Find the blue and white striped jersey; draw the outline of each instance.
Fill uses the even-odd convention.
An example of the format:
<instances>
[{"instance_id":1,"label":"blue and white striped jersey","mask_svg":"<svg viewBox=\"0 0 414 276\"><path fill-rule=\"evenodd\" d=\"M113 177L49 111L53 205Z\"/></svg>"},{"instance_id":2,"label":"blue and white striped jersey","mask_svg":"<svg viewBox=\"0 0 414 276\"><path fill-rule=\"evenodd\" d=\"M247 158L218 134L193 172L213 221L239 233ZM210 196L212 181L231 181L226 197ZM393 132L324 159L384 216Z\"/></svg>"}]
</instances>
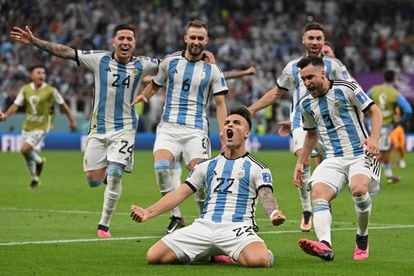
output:
<instances>
[{"instance_id":1,"label":"blue and white striped jersey","mask_svg":"<svg viewBox=\"0 0 414 276\"><path fill-rule=\"evenodd\" d=\"M258 198L258 190L264 186L269 186L272 190L272 176L270 171L267 166L248 153L243 156L234 160L226 159L223 154L216 157L198 164L187 178L186 183L195 191L205 186L206 192L206 197L203 209L200 218L212 221L217 223L224 222L248 222L255 225L254 216Z\"/></svg>"},{"instance_id":2,"label":"blue and white striped jersey","mask_svg":"<svg viewBox=\"0 0 414 276\"><path fill-rule=\"evenodd\" d=\"M158 74L153 80L154 84L160 86L166 86L166 98L161 121L184 125L191 128L201 129L208 132L208 124L206 110L207 105L212 95L227 93L228 88L222 72L216 64L208 64L201 60L196 62L189 61L183 56L185 52L177 52L166 57L160 64Z\"/></svg>"},{"instance_id":3,"label":"blue and white striped jersey","mask_svg":"<svg viewBox=\"0 0 414 276\"><path fill-rule=\"evenodd\" d=\"M136 131L138 119L134 107L131 103L136 96L142 77L146 75L155 75L158 69L159 61L148 57L133 57L129 63L125 64L118 63L113 57L112 53L108 51L93 51L77 50L77 61L79 65L93 72L95 84L94 94L93 113L91 119L90 132L105 134L104 133L131 129Z\"/></svg>"},{"instance_id":4,"label":"blue and white striped jersey","mask_svg":"<svg viewBox=\"0 0 414 276\"><path fill-rule=\"evenodd\" d=\"M302 80L301 79L299 70L297 64L303 56L293 60L286 65L283 70L281 75L277 80L277 86L284 89L288 90L292 95L292 101L290 117L291 127L292 130L302 126L301 116L299 108L298 103L302 97L306 94L307 90ZM338 59L326 56L324 56L323 59L325 66L326 74L329 80L343 80L354 81L347 69Z\"/></svg>"},{"instance_id":5,"label":"blue and white striped jersey","mask_svg":"<svg viewBox=\"0 0 414 276\"><path fill-rule=\"evenodd\" d=\"M326 158L337 157L355 157L365 153L361 144L362 140L368 138L368 134L363 123L363 112L369 108L374 103L366 94L357 83L339 80L334 80L330 89L324 96L314 98L309 94L302 99L299 104L303 119L304 129L313 129L317 128L319 134L319 138L322 142L324 146L326 154Z\"/></svg>"}]
</instances>

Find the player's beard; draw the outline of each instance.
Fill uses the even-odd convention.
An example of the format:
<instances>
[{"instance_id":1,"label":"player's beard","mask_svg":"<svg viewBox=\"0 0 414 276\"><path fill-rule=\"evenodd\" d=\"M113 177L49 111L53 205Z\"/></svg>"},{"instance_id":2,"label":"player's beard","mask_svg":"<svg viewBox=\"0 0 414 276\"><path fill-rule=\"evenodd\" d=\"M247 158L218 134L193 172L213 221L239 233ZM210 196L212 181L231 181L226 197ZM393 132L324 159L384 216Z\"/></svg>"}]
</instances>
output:
<instances>
[{"instance_id":1,"label":"player's beard","mask_svg":"<svg viewBox=\"0 0 414 276\"><path fill-rule=\"evenodd\" d=\"M193 55L194 57L198 56L203 52L204 48L201 44L199 47L194 47L191 43L188 48L188 50L192 57Z\"/></svg>"}]
</instances>

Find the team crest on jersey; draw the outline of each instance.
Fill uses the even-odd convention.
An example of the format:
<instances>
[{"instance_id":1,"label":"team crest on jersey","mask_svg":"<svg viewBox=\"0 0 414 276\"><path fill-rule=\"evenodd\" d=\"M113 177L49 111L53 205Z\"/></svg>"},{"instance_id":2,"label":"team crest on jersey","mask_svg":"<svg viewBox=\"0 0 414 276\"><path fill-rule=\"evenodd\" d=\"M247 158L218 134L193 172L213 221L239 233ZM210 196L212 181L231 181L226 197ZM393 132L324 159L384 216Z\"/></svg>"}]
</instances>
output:
<instances>
[{"instance_id":1,"label":"team crest on jersey","mask_svg":"<svg viewBox=\"0 0 414 276\"><path fill-rule=\"evenodd\" d=\"M334 107L338 109L340 106L340 102L339 101L335 101L334 103Z\"/></svg>"},{"instance_id":2,"label":"team crest on jersey","mask_svg":"<svg viewBox=\"0 0 414 276\"><path fill-rule=\"evenodd\" d=\"M243 169L241 170L236 172L235 174L235 178L240 179L244 178L245 176L245 170Z\"/></svg>"},{"instance_id":3,"label":"team crest on jersey","mask_svg":"<svg viewBox=\"0 0 414 276\"><path fill-rule=\"evenodd\" d=\"M207 74L203 71L199 73L199 79L204 79L206 75Z\"/></svg>"},{"instance_id":4,"label":"team crest on jersey","mask_svg":"<svg viewBox=\"0 0 414 276\"><path fill-rule=\"evenodd\" d=\"M262 178L264 183L270 183L272 182L272 178L270 173L266 172L265 172L263 173L262 174Z\"/></svg>"},{"instance_id":5,"label":"team crest on jersey","mask_svg":"<svg viewBox=\"0 0 414 276\"><path fill-rule=\"evenodd\" d=\"M139 73L138 69L134 69L133 72L134 75L138 75Z\"/></svg>"}]
</instances>

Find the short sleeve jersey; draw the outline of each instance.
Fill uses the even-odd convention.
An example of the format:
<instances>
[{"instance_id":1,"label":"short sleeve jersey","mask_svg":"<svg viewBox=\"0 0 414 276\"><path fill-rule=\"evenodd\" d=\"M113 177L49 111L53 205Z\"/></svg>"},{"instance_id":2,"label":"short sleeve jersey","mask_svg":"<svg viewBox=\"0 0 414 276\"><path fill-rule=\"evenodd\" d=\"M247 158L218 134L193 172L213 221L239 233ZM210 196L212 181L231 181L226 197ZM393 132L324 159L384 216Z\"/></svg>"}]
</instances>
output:
<instances>
[{"instance_id":1,"label":"short sleeve jersey","mask_svg":"<svg viewBox=\"0 0 414 276\"><path fill-rule=\"evenodd\" d=\"M186 126L192 128L201 129L208 132L208 125L206 109L211 97L217 95L227 93L228 89L223 73L216 64L208 64L201 60L195 62L187 60L184 56L184 52L177 52L168 56L161 62L157 76L153 79L153 83L158 86L166 86L166 98L163 113L161 118L163 122L168 122Z\"/></svg>"},{"instance_id":2,"label":"short sleeve jersey","mask_svg":"<svg viewBox=\"0 0 414 276\"><path fill-rule=\"evenodd\" d=\"M103 133L125 130L135 130L137 127L137 116L134 107L131 103L136 96L138 91L140 82L145 75L155 75L158 69L159 60L147 57L132 57L130 61L126 64L118 63L114 58L112 53L108 51L93 51L77 50L77 60L79 65L93 72L95 81L93 110L90 127L90 132Z\"/></svg>"},{"instance_id":3,"label":"short sleeve jersey","mask_svg":"<svg viewBox=\"0 0 414 276\"><path fill-rule=\"evenodd\" d=\"M57 89L44 82L40 88L36 89L34 83L30 83L23 86L19 92L14 102L16 105L25 107L25 119L23 125L23 131L32 131L39 130L48 131L53 128L54 118L54 112L53 108L55 103L60 105L64 104L64 98L58 93Z\"/></svg>"},{"instance_id":4,"label":"short sleeve jersey","mask_svg":"<svg viewBox=\"0 0 414 276\"><path fill-rule=\"evenodd\" d=\"M265 165L247 152L244 156L234 160L226 159L224 155L220 155L213 159L198 164L187 178L186 183L195 191L204 187L206 188L206 198L203 210L200 217L217 223L224 222L246 222L255 224L254 215L258 198L258 190L262 187L267 186L273 189L271 172Z\"/></svg>"}]
</instances>

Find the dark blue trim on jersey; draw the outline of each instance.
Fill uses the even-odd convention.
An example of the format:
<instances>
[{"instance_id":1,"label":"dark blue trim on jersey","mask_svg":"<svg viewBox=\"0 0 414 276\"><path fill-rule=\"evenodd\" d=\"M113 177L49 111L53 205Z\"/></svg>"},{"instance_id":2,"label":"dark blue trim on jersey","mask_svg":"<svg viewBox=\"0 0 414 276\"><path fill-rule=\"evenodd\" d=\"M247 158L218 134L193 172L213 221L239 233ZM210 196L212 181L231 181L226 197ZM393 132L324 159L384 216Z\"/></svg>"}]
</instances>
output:
<instances>
[{"instance_id":1,"label":"dark blue trim on jersey","mask_svg":"<svg viewBox=\"0 0 414 276\"><path fill-rule=\"evenodd\" d=\"M102 134L106 132L105 121L105 111L106 103L108 88L108 83L107 70L110 60L110 56L103 56L100 61L99 68L99 78L100 82L99 87L100 85L99 94L99 101L97 115L97 133L98 133Z\"/></svg>"},{"instance_id":2,"label":"dark blue trim on jersey","mask_svg":"<svg viewBox=\"0 0 414 276\"><path fill-rule=\"evenodd\" d=\"M180 90L179 103L179 109L177 119L177 123L180 125L186 125L186 118L188 111L188 104L189 100L188 99L191 92L191 85L193 81L193 76L196 62L186 62L186 65L184 71L182 82L182 86ZM185 88L188 90L183 90L183 88Z\"/></svg>"},{"instance_id":3,"label":"dark blue trim on jersey","mask_svg":"<svg viewBox=\"0 0 414 276\"><path fill-rule=\"evenodd\" d=\"M243 164L244 176L242 179L239 179L239 185L237 193L238 193L235 212L232 217L232 222L242 222L243 218L246 213L247 204L249 196L249 188L250 188L249 184L251 168L251 164L249 160L245 160ZM253 206L255 205L253 202Z\"/></svg>"},{"instance_id":4,"label":"dark blue trim on jersey","mask_svg":"<svg viewBox=\"0 0 414 276\"><path fill-rule=\"evenodd\" d=\"M166 99L164 113L162 117L162 120L168 122L170 117L171 112L171 108L172 96L174 88L174 81L176 72L176 68L178 64L179 60L175 59L170 62L168 68L168 84L166 92Z\"/></svg>"},{"instance_id":5,"label":"dark blue trim on jersey","mask_svg":"<svg viewBox=\"0 0 414 276\"><path fill-rule=\"evenodd\" d=\"M295 80L296 85L295 90L296 98L297 100L296 105L293 106L293 97L292 100L292 110L294 114L293 120L291 128L293 129L298 128L301 124L301 115L299 107L300 93L300 88L301 80L299 76L299 69L296 61L292 66L292 73Z\"/></svg>"},{"instance_id":6,"label":"dark blue trim on jersey","mask_svg":"<svg viewBox=\"0 0 414 276\"><path fill-rule=\"evenodd\" d=\"M137 88L142 76L143 71L143 67L142 63L138 60L137 59L134 63L134 67L136 68L137 73L134 77L133 87L132 88L131 95L129 103L132 103L137 94ZM137 129L137 117L135 111L135 107L131 104L132 123L133 129Z\"/></svg>"},{"instance_id":7,"label":"dark blue trim on jersey","mask_svg":"<svg viewBox=\"0 0 414 276\"><path fill-rule=\"evenodd\" d=\"M114 121L114 127L116 131L122 130L124 127L123 107L124 101L125 89L125 85L123 84L124 80L128 77L125 64L118 63L117 74L118 72L119 77L117 81L118 82L117 84L115 98Z\"/></svg>"},{"instance_id":8,"label":"dark blue trim on jersey","mask_svg":"<svg viewBox=\"0 0 414 276\"><path fill-rule=\"evenodd\" d=\"M212 221L217 223L222 221L222 217L226 207L227 192L222 191L222 192L218 191L216 195L216 201L213 215L212 216ZM232 172L235 161L233 160L226 160L223 168L222 175L219 177L225 180L226 182L230 180L232 175ZM226 185L230 183L226 183L222 185Z\"/></svg>"},{"instance_id":9,"label":"dark blue trim on jersey","mask_svg":"<svg viewBox=\"0 0 414 276\"><path fill-rule=\"evenodd\" d=\"M353 149L353 152L354 156L358 156L362 154L363 153L363 149L361 146L361 141L358 132L350 114L347 108L347 101L345 97L345 95L342 90L338 89L334 90L335 99L339 101L339 113L346 130Z\"/></svg>"},{"instance_id":10,"label":"dark blue trim on jersey","mask_svg":"<svg viewBox=\"0 0 414 276\"><path fill-rule=\"evenodd\" d=\"M207 64L203 64L204 79L201 80L200 83L197 95L197 101L195 119L195 128L199 129L203 129L203 115L206 90L208 93L208 87L211 76L211 65Z\"/></svg>"},{"instance_id":11,"label":"dark blue trim on jersey","mask_svg":"<svg viewBox=\"0 0 414 276\"><path fill-rule=\"evenodd\" d=\"M214 178L217 177L215 169L217 165L218 159L216 158L209 163L207 169L205 183L206 181L206 188L205 186L206 192L206 196L205 200L204 207L200 215L200 218L204 218L205 213L208 208L209 203L211 200L212 192L213 187L212 186L213 181L214 183Z\"/></svg>"},{"instance_id":12,"label":"dark blue trim on jersey","mask_svg":"<svg viewBox=\"0 0 414 276\"><path fill-rule=\"evenodd\" d=\"M327 101L327 97L318 97L318 104L321 116L326 128L329 139L334 151L334 155L335 157L339 157L343 156L343 151L339 136L338 135L335 128L332 124L333 124L333 122L330 115L331 114L328 105Z\"/></svg>"}]
</instances>

